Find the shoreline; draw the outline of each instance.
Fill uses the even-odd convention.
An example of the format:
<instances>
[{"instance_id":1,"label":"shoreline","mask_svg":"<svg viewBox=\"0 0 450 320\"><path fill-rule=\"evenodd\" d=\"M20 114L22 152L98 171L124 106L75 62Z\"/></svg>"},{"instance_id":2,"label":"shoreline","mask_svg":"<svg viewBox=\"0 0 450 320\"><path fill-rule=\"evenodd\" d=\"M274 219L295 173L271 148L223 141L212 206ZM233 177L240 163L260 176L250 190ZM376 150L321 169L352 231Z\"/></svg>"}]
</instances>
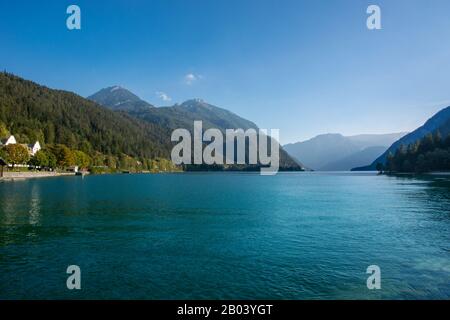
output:
<instances>
[{"instance_id":1,"label":"shoreline","mask_svg":"<svg viewBox=\"0 0 450 320\"><path fill-rule=\"evenodd\" d=\"M4 172L4 176L0 178L0 182L23 181L28 179L43 178L55 177L72 176L78 176L72 172L45 172ZM89 175L103 175L126 174L153 174L164 173L168 174L175 173L240 173L257 173L254 171L210 171L206 171L195 170L193 171L178 171L156 172L152 172L148 171L144 172L127 173L115 172L105 172L93 174L89 172ZM450 172L432 172L419 174L415 173L387 173L385 172L380 175L393 176L414 176L418 175L425 176L423 175L436 176L450 176ZM279 171L279 173L296 173L300 172L307 173L313 173L309 171ZM355 173L351 171L343 171L341 172L330 172L333 173ZM317 171L314 173L331 173L329 172L325 172ZM372 173L377 173L375 172L369 172Z\"/></svg>"},{"instance_id":2,"label":"shoreline","mask_svg":"<svg viewBox=\"0 0 450 320\"><path fill-rule=\"evenodd\" d=\"M75 173L71 172L4 172L4 176L0 178L0 181L20 181L28 179L39 178L55 177L66 176L75 176Z\"/></svg>"},{"instance_id":3,"label":"shoreline","mask_svg":"<svg viewBox=\"0 0 450 320\"><path fill-rule=\"evenodd\" d=\"M384 172L378 174L385 175L450 175L450 171L431 171L429 172Z\"/></svg>"}]
</instances>

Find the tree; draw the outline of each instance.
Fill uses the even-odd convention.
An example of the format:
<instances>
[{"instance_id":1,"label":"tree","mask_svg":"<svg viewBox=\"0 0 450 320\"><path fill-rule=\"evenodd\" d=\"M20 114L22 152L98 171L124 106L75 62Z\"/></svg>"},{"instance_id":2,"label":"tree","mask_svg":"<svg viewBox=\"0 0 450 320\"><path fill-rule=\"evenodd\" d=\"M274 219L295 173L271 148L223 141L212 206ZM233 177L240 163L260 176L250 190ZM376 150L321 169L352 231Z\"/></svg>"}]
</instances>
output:
<instances>
[{"instance_id":1,"label":"tree","mask_svg":"<svg viewBox=\"0 0 450 320\"><path fill-rule=\"evenodd\" d=\"M7 128L5 124L4 123L0 121L0 139L3 138L9 137L10 133Z\"/></svg>"},{"instance_id":2,"label":"tree","mask_svg":"<svg viewBox=\"0 0 450 320\"><path fill-rule=\"evenodd\" d=\"M51 152L47 150L46 151L48 159L48 168L55 169L57 166L57 160L54 154Z\"/></svg>"},{"instance_id":3,"label":"tree","mask_svg":"<svg viewBox=\"0 0 450 320\"><path fill-rule=\"evenodd\" d=\"M39 150L30 160L30 164L37 167L48 167L49 161L47 153L43 150Z\"/></svg>"},{"instance_id":4,"label":"tree","mask_svg":"<svg viewBox=\"0 0 450 320\"><path fill-rule=\"evenodd\" d=\"M75 164L81 169L83 169L88 168L91 162L91 160L89 156L83 152L78 150L73 151L75 158Z\"/></svg>"},{"instance_id":5,"label":"tree","mask_svg":"<svg viewBox=\"0 0 450 320\"><path fill-rule=\"evenodd\" d=\"M34 166L38 166L42 168L56 168L57 161L55 156L54 155L50 150L46 148L47 149L42 149L37 152L30 160L30 164Z\"/></svg>"},{"instance_id":6,"label":"tree","mask_svg":"<svg viewBox=\"0 0 450 320\"><path fill-rule=\"evenodd\" d=\"M110 155L108 155L107 157L106 155L105 164L109 167L115 169L117 168L117 159L114 157Z\"/></svg>"},{"instance_id":7,"label":"tree","mask_svg":"<svg viewBox=\"0 0 450 320\"><path fill-rule=\"evenodd\" d=\"M13 168L16 164L22 164L27 163L29 159L29 155L28 150L27 148L19 144L12 144L8 145L3 148L6 154L6 160L7 162L12 164Z\"/></svg>"},{"instance_id":8,"label":"tree","mask_svg":"<svg viewBox=\"0 0 450 320\"><path fill-rule=\"evenodd\" d=\"M6 150L5 152L4 148L0 148L0 158L4 159L5 161L6 159Z\"/></svg>"},{"instance_id":9,"label":"tree","mask_svg":"<svg viewBox=\"0 0 450 320\"><path fill-rule=\"evenodd\" d=\"M450 171L450 135L447 135L444 139L439 131L433 134L429 134L414 143L409 145L406 152L404 152L405 148L402 147L397 150L394 155L389 155L387 159L387 169L396 172L415 172L419 173L435 171Z\"/></svg>"},{"instance_id":10,"label":"tree","mask_svg":"<svg viewBox=\"0 0 450 320\"><path fill-rule=\"evenodd\" d=\"M54 123L48 122L44 130L45 142L49 144L51 144L55 143L55 128L53 124Z\"/></svg>"},{"instance_id":11,"label":"tree","mask_svg":"<svg viewBox=\"0 0 450 320\"><path fill-rule=\"evenodd\" d=\"M23 143L26 144L32 143L31 142L30 138L26 135L27 134L22 133L18 133L14 134L15 137L17 142Z\"/></svg>"},{"instance_id":12,"label":"tree","mask_svg":"<svg viewBox=\"0 0 450 320\"><path fill-rule=\"evenodd\" d=\"M56 159L56 164L57 166L62 168L69 167L75 165L75 158L74 154L67 146L60 144L49 147L51 151L52 152Z\"/></svg>"}]
</instances>

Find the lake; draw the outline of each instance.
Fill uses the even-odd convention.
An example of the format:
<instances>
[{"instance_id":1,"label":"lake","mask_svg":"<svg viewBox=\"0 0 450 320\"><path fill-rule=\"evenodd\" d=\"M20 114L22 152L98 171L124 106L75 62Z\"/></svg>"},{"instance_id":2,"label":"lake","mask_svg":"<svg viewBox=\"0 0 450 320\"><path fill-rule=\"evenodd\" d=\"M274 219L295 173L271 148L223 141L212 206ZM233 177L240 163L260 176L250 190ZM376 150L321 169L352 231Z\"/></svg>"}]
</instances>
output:
<instances>
[{"instance_id":1,"label":"lake","mask_svg":"<svg viewBox=\"0 0 450 320\"><path fill-rule=\"evenodd\" d=\"M0 183L0 299L316 299L450 299L450 176L409 177L378 176L372 173L280 173L275 176L263 176L253 173L183 173L179 174L108 175L33 179ZM66 289L67 267L74 264L81 267L81 290ZM378 265L381 270L381 290L369 290L366 285L368 265Z\"/></svg>"}]
</instances>

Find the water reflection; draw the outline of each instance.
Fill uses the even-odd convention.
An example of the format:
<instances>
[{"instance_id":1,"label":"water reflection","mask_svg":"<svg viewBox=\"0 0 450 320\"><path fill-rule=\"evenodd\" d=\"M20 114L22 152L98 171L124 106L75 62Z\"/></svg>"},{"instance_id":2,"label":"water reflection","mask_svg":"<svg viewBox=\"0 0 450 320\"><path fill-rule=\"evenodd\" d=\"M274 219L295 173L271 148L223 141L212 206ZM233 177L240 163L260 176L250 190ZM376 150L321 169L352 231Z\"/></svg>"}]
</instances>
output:
<instances>
[{"instance_id":1,"label":"water reflection","mask_svg":"<svg viewBox=\"0 0 450 320\"><path fill-rule=\"evenodd\" d=\"M38 225L40 222L40 204L41 200L40 189L39 184L33 184L31 188L29 216L29 221L30 225Z\"/></svg>"},{"instance_id":2,"label":"water reflection","mask_svg":"<svg viewBox=\"0 0 450 320\"><path fill-rule=\"evenodd\" d=\"M406 186L405 192L403 194L408 197L413 201L419 201L422 203L416 207L423 208L429 209L426 211L433 213L432 218L437 219L446 219L450 218L450 175L399 175L391 177L397 180L397 182Z\"/></svg>"}]
</instances>

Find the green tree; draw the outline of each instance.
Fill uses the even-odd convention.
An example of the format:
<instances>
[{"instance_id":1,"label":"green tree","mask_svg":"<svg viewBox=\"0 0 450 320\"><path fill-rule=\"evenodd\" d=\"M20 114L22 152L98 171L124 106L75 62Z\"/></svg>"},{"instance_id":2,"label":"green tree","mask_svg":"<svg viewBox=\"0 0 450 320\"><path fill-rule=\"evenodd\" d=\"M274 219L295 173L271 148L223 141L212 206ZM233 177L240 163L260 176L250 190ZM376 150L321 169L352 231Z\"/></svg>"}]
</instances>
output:
<instances>
[{"instance_id":1,"label":"green tree","mask_svg":"<svg viewBox=\"0 0 450 320\"><path fill-rule=\"evenodd\" d=\"M52 152L56 159L56 165L61 168L64 168L69 167L75 165L76 160L73 152L67 146L60 144L49 147L51 151Z\"/></svg>"},{"instance_id":2,"label":"green tree","mask_svg":"<svg viewBox=\"0 0 450 320\"><path fill-rule=\"evenodd\" d=\"M44 130L45 142L49 144L51 144L55 143L55 128L53 124L54 123L48 122Z\"/></svg>"},{"instance_id":3,"label":"green tree","mask_svg":"<svg viewBox=\"0 0 450 320\"><path fill-rule=\"evenodd\" d=\"M406 148L402 147L397 150L394 155L389 155L387 159L387 167L389 171L398 172L417 172L419 173L435 171L450 171L450 135L447 135L444 140L440 132L436 132L433 134L429 134L417 141L411 144Z\"/></svg>"},{"instance_id":4,"label":"green tree","mask_svg":"<svg viewBox=\"0 0 450 320\"><path fill-rule=\"evenodd\" d=\"M30 160L30 164L37 167L48 167L49 161L47 152L44 150L39 150Z\"/></svg>"},{"instance_id":5,"label":"green tree","mask_svg":"<svg viewBox=\"0 0 450 320\"><path fill-rule=\"evenodd\" d=\"M18 133L13 135L15 136L17 142L20 143L27 144L31 143L31 141L30 139L26 134L22 133Z\"/></svg>"},{"instance_id":6,"label":"green tree","mask_svg":"<svg viewBox=\"0 0 450 320\"><path fill-rule=\"evenodd\" d=\"M55 169L57 166L57 160L55 156L52 152L48 151L46 151L48 159L48 168Z\"/></svg>"},{"instance_id":7,"label":"green tree","mask_svg":"<svg viewBox=\"0 0 450 320\"><path fill-rule=\"evenodd\" d=\"M89 156L85 153L81 151L77 150L76 150L74 151L73 151L75 158L75 163L80 169L84 169L88 168L91 162L91 160Z\"/></svg>"},{"instance_id":8,"label":"green tree","mask_svg":"<svg viewBox=\"0 0 450 320\"><path fill-rule=\"evenodd\" d=\"M118 168L117 167L117 160L114 156L108 155L105 160L105 165L106 165L111 168L114 169Z\"/></svg>"},{"instance_id":9,"label":"green tree","mask_svg":"<svg viewBox=\"0 0 450 320\"><path fill-rule=\"evenodd\" d=\"M0 148L0 158L4 159L5 161L6 159L6 153L4 149L5 148Z\"/></svg>"},{"instance_id":10,"label":"green tree","mask_svg":"<svg viewBox=\"0 0 450 320\"><path fill-rule=\"evenodd\" d=\"M3 122L0 121L0 139L7 138L10 134L10 133L6 126Z\"/></svg>"},{"instance_id":11,"label":"green tree","mask_svg":"<svg viewBox=\"0 0 450 320\"><path fill-rule=\"evenodd\" d=\"M22 164L27 163L29 159L29 155L28 150L27 148L19 144L12 144L8 145L3 148L6 154L6 161L14 166L17 164Z\"/></svg>"}]
</instances>

